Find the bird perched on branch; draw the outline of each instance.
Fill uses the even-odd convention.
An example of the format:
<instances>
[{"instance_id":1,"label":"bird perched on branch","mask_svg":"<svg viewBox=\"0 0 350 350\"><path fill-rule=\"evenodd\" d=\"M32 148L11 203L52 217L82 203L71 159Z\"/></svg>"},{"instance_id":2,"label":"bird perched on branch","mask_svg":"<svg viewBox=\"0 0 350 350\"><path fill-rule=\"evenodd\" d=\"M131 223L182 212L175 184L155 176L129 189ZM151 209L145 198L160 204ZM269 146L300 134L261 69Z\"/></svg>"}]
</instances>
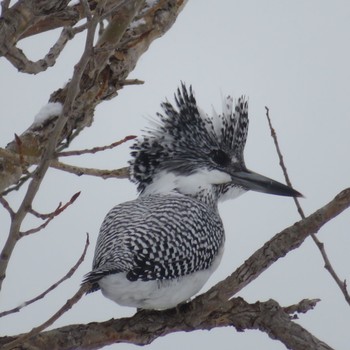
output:
<instances>
[{"instance_id":1,"label":"bird perched on branch","mask_svg":"<svg viewBox=\"0 0 350 350\"><path fill-rule=\"evenodd\" d=\"M132 181L136 183L140 193L138 199L120 204L111 209L103 221L97 241L92 271L86 275L84 281L92 284L91 291L101 289L103 295L121 305L147 309L165 309L173 307L189 299L200 290L219 264L223 253L225 237L223 225L218 210L218 202L236 197L250 190L284 196L300 196L300 193L285 185L246 169L243 155L248 129L248 102L242 97L235 101L229 96L224 100L222 114L209 116L198 108L192 89L183 84L175 96L175 107L168 102L162 103L163 114L158 114L159 119L132 147L130 167Z\"/></svg>"}]
</instances>

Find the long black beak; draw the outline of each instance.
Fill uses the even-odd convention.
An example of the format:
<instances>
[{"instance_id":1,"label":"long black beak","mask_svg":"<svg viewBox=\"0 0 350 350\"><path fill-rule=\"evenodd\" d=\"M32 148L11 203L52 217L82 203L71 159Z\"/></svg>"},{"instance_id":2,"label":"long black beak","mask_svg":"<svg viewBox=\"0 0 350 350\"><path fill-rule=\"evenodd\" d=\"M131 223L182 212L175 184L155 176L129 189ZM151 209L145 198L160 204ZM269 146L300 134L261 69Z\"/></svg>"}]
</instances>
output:
<instances>
[{"instance_id":1,"label":"long black beak","mask_svg":"<svg viewBox=\"0 0 350 350\"><path fill-rule=\"evenodd\" d=\"M271 194L283 196L298 197L303 197L303 195L297 191L290 187L281 183L259 174L251 171L247 169L237 172L231 174L233 182L249 190Z\"/></svg>"}]
</instances>

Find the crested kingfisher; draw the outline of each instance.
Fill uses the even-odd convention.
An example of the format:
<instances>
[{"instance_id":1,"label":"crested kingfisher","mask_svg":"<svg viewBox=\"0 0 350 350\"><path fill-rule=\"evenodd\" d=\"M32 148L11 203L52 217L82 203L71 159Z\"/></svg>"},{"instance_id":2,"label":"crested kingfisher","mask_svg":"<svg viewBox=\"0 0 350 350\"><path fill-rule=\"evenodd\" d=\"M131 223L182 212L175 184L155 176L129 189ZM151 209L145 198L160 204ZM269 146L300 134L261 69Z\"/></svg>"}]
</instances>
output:
<instances>
[{"instance_id":1,"label":"crested kingfisher","mask_svg":"<svg viewBox=\"0 0 350 350\"><path fill-rule=\"evenodd\" d=\"M90 291L101 289L103 295L121 305L147 309L164 309L171 308L189 299L199 291L218 266L223 255L225 236L224 229L218 210L218 201L235 198L249 190L283 196L302 196L299 192L285 185L247 169L243 154L248 132L248 104L244 96L235 101L229 96L224 99L222 113L210 116L198 108L191 86L188 90L183 83L175 95L175 106L167 101L161 104L163 114L157 113L158 119L131 147L130 178L137 186L139 195L137 199L120 204L111 209L103 221L97 241L92 271L85 276L84 282L90 282L92 286Z\"/></svg>"}]
</instances>

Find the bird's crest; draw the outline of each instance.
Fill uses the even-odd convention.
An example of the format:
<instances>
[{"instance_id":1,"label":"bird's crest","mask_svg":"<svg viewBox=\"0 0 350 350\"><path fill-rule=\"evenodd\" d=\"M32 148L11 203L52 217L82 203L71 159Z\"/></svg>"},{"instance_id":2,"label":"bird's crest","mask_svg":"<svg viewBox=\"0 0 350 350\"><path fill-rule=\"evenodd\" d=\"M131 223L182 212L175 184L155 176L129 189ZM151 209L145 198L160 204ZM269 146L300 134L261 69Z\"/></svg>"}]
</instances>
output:
<instances>
[{"instance_id":1,"label":"bird's crest","mask_svg":"<svg viewBox=\"0 0 350 350\"><path fill-rule=\"evenodd\" d=\"M178 174L185 175L190 174L202 167L212 167L223 166L229 162L240 163L244 164L243 153L246 141L248 129L248 104L244 97L239 98L234 105L233 98L229 96L224 99L222 114L213 113L211 117L199 109L191 87L188 90L183 82L175 95L176 108L167 101L162 103L163 114L157 114L160 120L154 127L146 131L144 136L138 139L133 145L131 154L133 158L130 163L132 181L138 183L138 189L141 193L151 183L154 176L164 170Z\"/></svg>"}]
</instances>

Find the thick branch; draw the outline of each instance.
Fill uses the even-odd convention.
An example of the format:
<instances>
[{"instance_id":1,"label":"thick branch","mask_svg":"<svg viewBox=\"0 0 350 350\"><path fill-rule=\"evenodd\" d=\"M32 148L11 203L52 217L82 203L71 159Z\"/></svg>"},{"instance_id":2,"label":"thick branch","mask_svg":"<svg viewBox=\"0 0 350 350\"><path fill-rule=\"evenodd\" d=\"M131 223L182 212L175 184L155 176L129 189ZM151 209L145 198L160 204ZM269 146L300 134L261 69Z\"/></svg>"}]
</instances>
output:
<instances>
[{"instance_id":1,"label":"thick branch","mask_svg":"<svg viewBox=\"0 0 350 350\"><path fill-rule=\"evenodd\" d=\"M285 229L276 235L259 249L249 258L231 275L208 291L214 296L218 296L220 300L225 300L238 292L248 284L255 279L270 266L279 259L283 257L289 252L299 247L309 235L317 233L326 223L341 213L350 206L350 187L341 192L330 202L306 218Z\"/></svg>"},{"instance_id":2,"label":"thick branch","mask_svg":"<svg viewBox=\"0 0 350 350\"><path fill-rule=\"evenodd\" d=\"M132 29L127 29L134 13L135 16L135 7L139 0L125 1L125 6L119 8L115 1L107 2L111 11L110 15L112 19L107 27L109 34L106 41L101 40L90 57L80 85L80 91L75 102L75 109L70 113L70 121L66 124L59 137L57 147L63 144L68 145L74 132L91 125L95 109L98 104L117 95L117 91L122 88L128 75L134 68L139 58L149 47L152 42L164 34L174 23L184 4L184 0L160 0L149 8L146 2L142 2L143 6L139 15L134 18L140 25L132 26ZM41 157L50 137L52 128L57 119L53 118L40 124L32 124L20 137L22 144L22 152L24 156ZM19 181L23 173L23 169L16 164L0 159L0 192ZM69 85L53 93L50 98L50 102L59 102L63 104L67 97ZM124 19L124 32L120 25L115 38L111 38L111 32L115 22ZM13 152L18 152L17 142L13 141L8 144L6 148ZM139 21L142 17L143 21Z\"/></svg>"},{"instance_id":3,"label":"thick branch","mask_svg":"<svg viewBox=\"0 0 350 350\"><path fill-rule=\"evenodd\" d=\"M21 238L20 231L22 223L32 204L32 202L37 192L49 166L55 152L58 139L61 134L64 127L68 121L79 90L80 81L85 68L92 53L93 43L95 33L99 18L95 16L90 22L87 33L85 49L78 64L75 67L74 73L71 81L68 85L68 91L63 108L62 113L57 120L53 130L50 133L50 139L47 144L40 163L34 173L32 180L29 184L28 189L18 210L13 217L11 223L10 232L0 256L0 290L5 277L8 264L13 251L17 242Z\"/></svg>"},{"instance_id":4,"label":"thick branch","mask_svg":"<svg viewBox=\"0 0 350 350\"><path fill-rule=\"evenodd\" d=\"M174 332L183 331L187 332L202 329L209 330L218 327L234 326L239 332L245 329L259 330L265 332L273 339L278 339L291 349L300 350L304 349L315 350L331 350L330 347L312 335L302 327L292 321L288 314L273 300L251 304L247 303L241 298L235 298L228 301L209 315L205 315L201 310L202 306L199 302L192 303L190 308L186 305L179 309L172 309L165 311L142 311L129 318L125 318L98 323L94 322L86 325L73 325L60 328L39 334L28 340L16 349L40 349L45 343L45 348L61 350L70 349L98 349L107 345L124 342L139 345L149 344L157 338ZM14 341L16 337L5 337L0 340L0 345L4 346L8 341Z\"/></svg>"}]
</instances>

